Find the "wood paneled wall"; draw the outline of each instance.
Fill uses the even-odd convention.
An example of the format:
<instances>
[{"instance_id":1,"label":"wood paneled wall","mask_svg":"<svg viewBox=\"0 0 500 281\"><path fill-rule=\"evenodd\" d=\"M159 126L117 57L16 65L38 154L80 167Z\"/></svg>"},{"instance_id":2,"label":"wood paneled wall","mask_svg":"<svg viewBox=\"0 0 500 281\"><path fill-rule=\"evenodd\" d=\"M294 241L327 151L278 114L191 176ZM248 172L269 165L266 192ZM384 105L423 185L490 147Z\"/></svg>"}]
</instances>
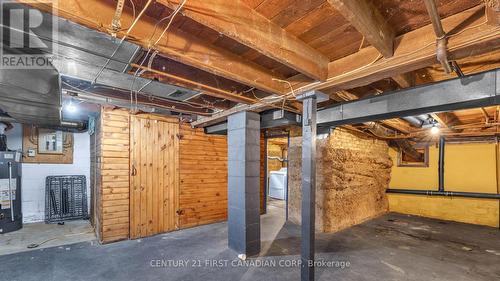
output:
<instances>
[{"instance_id":1,"label":"wood paneled wall","mask_svg":"<svg viewBox=\"0 0 500 281\"><path fill-rule=\"evenodd\" d=\"M95 175L96 179L94 188L96 196L96 202L95 206L98 223L95 225L100 239L104 243L126 239L129 237L129 145L130 138L129 133L129 113L125 110L116 110L103 108L99 119L96 123L96 138L95 142L96 148L96 171L92 171Z\"/></svg>"},{"instance_id":2,"label":"wood paneled wall","mask_svg":"<svg viewBox=\"0 0 500 281\"><path fill-rule=\"evenodd\" d=\"M101 188L100 171L101 173L99 161L100 147L97 142L100 142L101 130L100 128L101 124L100 122L95 122L95 127L94 134L90 138L90 204L90 222L94 227L97 237L101 236L100 222L102 218L100 206L98 206L97 202L100 202L102 195L98 192ZM96 120L100 120L100 116L96 116Z\"/></svg>"},{"instance_id":3,"label":"wood paneled wall","mask_svg":"<svg viewBox=\"0 0 500 281\"><path fill-rule=\"evenodd\" d=\"M260 140L260 214L264 214L266 210L265 206L266 204L265 196L266 198L266 187L265 187L267 179L266 178L266 151L267 147L266 146L264 133L261 133Z\"/></svg>"},{"instance_id":4,"label":"wood paneled wall","mask_svg":"<svg viewBox=\"0 0 500 281\"><path fill-rule=\"evenodd\" d=\"M205 135L202 129L193 129L188 125L180 125L180 172L179 219L180 227L184 228L221 221L227 219L227 140L226 136Z\"/></svg>"},{"instance_id":5,"label":"wood paneled wall","mask_svg":"<svg viewBox=\"0 0 500 281\"><path fill-rule=\"evenodd\" d=\"M96 122L96 127L92 165L92 174L95 198L94 213L94 223L101 242L106 243L130 238L130 136L131 116L127 110L102 108L100 117ZM202 129L192 129L188 124L180 124L179 133L176 137L179 139L179 156L178 177L179 181L178 206L176 213L178 217L178 224L176 228L187 228L227 220L227 136L206 135ZM265 154L264 138L262 134L261 141L261 211L264 211L265 181L265 172L264 168Z\"/></svg>"},{"instance_id":6,"label":"wood paneled wall","mask_svg":"<svg viewBox=\"0 0 500 281\"><path fill-rule=\"evenodd\" d=\"M96 123L94 158L92 161L95 168L91 172L94 179L95 209L94 224L101 242L106 243L130 238L130 118L130 114L127 110L103 108L99 119ZM179 132L176 136L179 140L179 188L178 199L179 209L175 211L178 216L178 228L185 228L227 220L227 138L223 136L205 135L202 129L193 129L187 124L179 125Z\"/></svg>"}]
</instances>

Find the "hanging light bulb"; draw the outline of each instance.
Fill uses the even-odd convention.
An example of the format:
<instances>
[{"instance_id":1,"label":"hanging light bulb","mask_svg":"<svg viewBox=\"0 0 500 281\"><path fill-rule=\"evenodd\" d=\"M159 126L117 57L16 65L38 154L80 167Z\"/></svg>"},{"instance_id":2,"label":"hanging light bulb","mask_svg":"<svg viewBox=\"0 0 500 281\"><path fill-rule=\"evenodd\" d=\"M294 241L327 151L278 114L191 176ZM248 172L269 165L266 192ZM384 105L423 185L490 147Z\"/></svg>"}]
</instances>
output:
<instances>
[{"instance_id":1,"label":"hanging light bulb","mask_svg":"<svg viewBox=\"0 0 500 281\"><path fill-rule=\"evenodd\" d=\"M437 124L434 124L431 129L431 134L436 135L440 133L440 129L435 125Z\"/></svg>"},{"instance_id":2,"label":"hanging light bulb","mask_svg":"<svg viewBox=\"0 0 500 281\"><path fill-rule=\"evenodd\" d=\"M65 106L65 111L67 111L69 113L75 113L77 110L77 106L74 104L72 98Z\"/></svg>"}]
</instances>

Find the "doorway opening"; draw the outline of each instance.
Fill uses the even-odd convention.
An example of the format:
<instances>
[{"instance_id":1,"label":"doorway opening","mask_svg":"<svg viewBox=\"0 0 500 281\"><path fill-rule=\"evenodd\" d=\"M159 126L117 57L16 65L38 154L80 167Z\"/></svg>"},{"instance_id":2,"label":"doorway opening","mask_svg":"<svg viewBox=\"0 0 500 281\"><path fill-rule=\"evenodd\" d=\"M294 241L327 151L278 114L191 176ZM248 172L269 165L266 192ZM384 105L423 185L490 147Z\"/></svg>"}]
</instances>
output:
<instances>
[{"instance_id":1,"label":"doorway opening","mask_svg":"<svg viewBox=\"0 0 500 281\"><path fill-rule=\"evenodd\" d=\"M274 214L283 218L286 220L288 219L288 158L289 136L287 134L278 136L266 137L266 196L265 194L266 202L266 213Z\"/></svg>"}]
</instances>

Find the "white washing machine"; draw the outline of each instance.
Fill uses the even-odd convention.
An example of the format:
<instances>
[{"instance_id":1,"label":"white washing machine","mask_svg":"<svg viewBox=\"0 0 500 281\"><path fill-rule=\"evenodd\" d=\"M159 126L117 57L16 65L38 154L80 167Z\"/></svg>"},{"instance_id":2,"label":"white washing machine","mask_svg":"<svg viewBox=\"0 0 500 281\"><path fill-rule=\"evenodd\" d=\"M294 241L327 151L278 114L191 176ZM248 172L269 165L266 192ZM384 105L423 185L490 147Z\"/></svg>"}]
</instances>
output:
<instances>
[{"instance_id":1,"label":"white washing machine","mask_svg":"<svg viewBox=\"0 0 500 281\"><path fill-rule=\"evenodd\" d=\"M282 168L278 171L272 171L270 172L268 189L268 195L274 199L285 200L286 196L287 186L287 168Z\"/></svg>"}]
</instances>

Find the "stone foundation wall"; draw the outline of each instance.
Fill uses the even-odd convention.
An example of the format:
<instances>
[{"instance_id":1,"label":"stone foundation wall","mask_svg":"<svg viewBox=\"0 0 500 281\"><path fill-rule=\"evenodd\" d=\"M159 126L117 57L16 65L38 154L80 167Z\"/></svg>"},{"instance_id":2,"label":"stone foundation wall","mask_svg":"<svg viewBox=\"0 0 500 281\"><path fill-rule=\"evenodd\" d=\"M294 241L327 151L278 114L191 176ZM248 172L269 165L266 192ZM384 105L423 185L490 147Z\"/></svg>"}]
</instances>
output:
<instances>
[{"instance_id":1,"label":"stone foundation wall","mask_svg":"<svg viewBox=\"0 0 500 281\"><path fill-rule=\"evenodd\" d=\"M322 232L334 232L362 222L388 212L388 202L385 190L389 185L391 169L393 164L389 154L389 148L386 142L357 135L342 129L336 129L331 135L317 140L316 197L316 230ZM301 143L300 128L291 132L289 155L289 217L292 222L300 223L301 201Z\"/></svg>"}]
</instances>

